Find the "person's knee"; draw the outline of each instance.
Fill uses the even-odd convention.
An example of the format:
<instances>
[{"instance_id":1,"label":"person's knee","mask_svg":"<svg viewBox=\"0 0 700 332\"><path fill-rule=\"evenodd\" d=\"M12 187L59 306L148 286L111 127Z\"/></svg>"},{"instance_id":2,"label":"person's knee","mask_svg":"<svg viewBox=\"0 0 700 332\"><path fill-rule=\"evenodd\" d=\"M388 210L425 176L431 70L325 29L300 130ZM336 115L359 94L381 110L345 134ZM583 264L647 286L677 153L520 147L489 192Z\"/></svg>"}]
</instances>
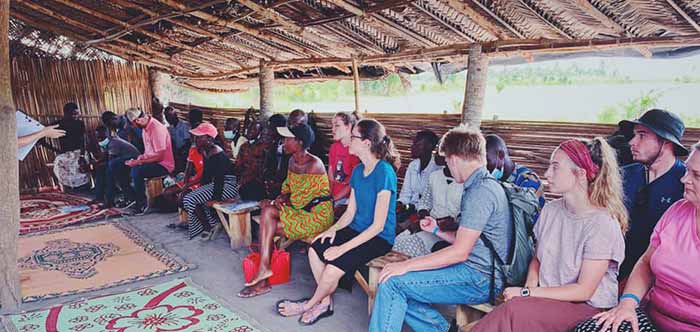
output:
<instances>
[{"instance_id":1,"label":"person's knee","mask_svg":"<svg viewBox=\"0 0 700 332\"><path fill-rule=\"evenodd\" d=\"M400 279L400 276L393 276L395 277L391 277L378 285L377 293L397 293L401 292L401 285L403 284Z\"/></svg>"}]
</instances>

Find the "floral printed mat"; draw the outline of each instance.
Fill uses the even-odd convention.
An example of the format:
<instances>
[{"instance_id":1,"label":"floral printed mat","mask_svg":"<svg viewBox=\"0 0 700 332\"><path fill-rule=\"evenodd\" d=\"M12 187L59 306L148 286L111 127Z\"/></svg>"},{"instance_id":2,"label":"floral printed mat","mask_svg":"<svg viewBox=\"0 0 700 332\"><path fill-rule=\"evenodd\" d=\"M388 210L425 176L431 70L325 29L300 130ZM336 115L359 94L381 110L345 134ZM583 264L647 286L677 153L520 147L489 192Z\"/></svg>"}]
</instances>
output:
<instances>
[{"instance_id":1,"label":"floral printed mat","mask_svg":"<svg viewBox=\"0 0 700 332\"><path fill-rule=\"evenodd\" d=\"M190 280L179 279L169 282L129 292L69 303L52 307L47 310L41 310L2 317L8 332L58 332L161 332L171 331L194 332L258 332L262 331L245 320L208 295Z\"/></svg>"}]
</instances>

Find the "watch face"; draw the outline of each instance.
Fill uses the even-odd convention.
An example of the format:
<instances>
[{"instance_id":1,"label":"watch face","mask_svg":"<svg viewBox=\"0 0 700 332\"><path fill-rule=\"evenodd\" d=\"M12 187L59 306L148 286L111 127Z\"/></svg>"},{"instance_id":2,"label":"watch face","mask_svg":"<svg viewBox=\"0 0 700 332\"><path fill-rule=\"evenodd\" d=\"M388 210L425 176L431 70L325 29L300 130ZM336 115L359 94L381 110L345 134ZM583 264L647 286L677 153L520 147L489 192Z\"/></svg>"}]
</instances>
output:
<instances>
[{"instance_id":1,"label":"watch face","mask_svg":"<svg viewBox=\"0 0 700 332\"><path fill-rule=\"evenodd\" d=\"M530 290L527 288L522 288L521 291L521 296L526 297L528 297L530 294Z\"/></svg>"}]
</instances>

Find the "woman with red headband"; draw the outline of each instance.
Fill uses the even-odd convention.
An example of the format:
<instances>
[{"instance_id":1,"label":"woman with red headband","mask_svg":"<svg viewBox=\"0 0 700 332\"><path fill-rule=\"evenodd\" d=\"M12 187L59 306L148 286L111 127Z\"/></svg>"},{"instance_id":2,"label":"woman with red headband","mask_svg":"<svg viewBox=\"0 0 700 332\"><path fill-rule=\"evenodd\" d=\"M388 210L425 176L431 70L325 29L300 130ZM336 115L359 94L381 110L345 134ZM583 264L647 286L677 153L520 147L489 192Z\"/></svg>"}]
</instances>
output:
<instances>
[{"instance_id":1,"label":"woman with red headband","mask_svg":"<svg viewBox=\"0 0 700 332\"><path fill-rule=\"evenodd\" d=\"M544 207L534 230L537 241L536 254L531 262L525 287L508 287L502 294L506 302L495 309L475 325L472 331L570 331L583 319L617 305L617 277L620 265L624 257L624 241L623 234L627 226L627 215L623 204L621 178L614 151L601 137L589 141L569 140L562 143L553 153L546 174L551 192L561 194L562 198L553 201Z\"/></svg>"}]
</instances>

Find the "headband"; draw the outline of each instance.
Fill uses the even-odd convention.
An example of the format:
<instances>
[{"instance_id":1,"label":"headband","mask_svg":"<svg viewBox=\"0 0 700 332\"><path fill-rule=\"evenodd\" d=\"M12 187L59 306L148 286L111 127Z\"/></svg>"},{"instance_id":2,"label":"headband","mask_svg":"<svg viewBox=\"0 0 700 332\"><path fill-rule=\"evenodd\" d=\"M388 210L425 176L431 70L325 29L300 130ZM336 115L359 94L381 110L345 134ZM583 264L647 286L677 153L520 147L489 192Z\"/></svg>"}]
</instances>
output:
<instances>
[{"instance_id":1,"label":"headband","mask_svg":"<svg viewBox=\"0 0 700 332\"><path fill-rule=\"evenodd\" d=\"M595 178L599 171L599 167L593 161L591 157L590 152L584 143L578 140L572 140L568 140L560 144L559 148L566 153L569 158L579 167L585 170L587 179L590 183Z\"/></svg>"}]
</instances>

